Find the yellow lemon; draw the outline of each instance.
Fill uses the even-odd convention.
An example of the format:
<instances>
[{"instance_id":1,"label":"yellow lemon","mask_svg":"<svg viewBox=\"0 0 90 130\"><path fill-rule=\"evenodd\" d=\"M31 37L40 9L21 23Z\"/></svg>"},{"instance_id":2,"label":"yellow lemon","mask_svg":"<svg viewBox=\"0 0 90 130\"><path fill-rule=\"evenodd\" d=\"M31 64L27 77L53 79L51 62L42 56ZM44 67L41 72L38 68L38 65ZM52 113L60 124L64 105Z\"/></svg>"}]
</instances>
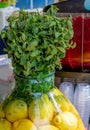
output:
<instances>
[{"instance_id":1,"label":"yellow lemon","mask_svg":"<svg viewBox=\"0 0 90 130\"><path fill-rule=\"evenodd\" d=\"M12 130L12 126L10 122L5 119L0 119L0 130Z\"/></svg>"},{"instance_id":2,"label":"yellow lemon","mask_svg":"<svg viewBox=\"0 0 90 130\"><path fill-rule=\"evenodd\" d=\"M77 118L73 113L69 112L62 112L64 113L57 114L53 120L53 123L61 130L76 130L78 126L78 119Z\"/></svg>"},{"instance_id":3,"label":"yellow lemon","mask_svg":"<svg viewBox=\"0 0 90 130\"><path fill-rule=\"evenodd\" d=\"M46 126L41 126L37 129L40 130L59 130L56 126L50 125L44 125Z\"/></svg>"},{"instance_id":4,"label":"yellow lemon","mask_svg":"<svg viewBox=\"0 0 90 130\"><path fill-rule=\"evenodd\" d=\"M85 130L85 128L84 124L83 124L81 119L79 117L78 122L78 129L75 130Z\"/></svg>"},{"instance_id":5,"label":"yellow lemon","mask_svg":"<svg viewBox=\"0 0 90 130\"><path fill-rule=\"evenodd\" d=\"M4 118L5 116L5 114L2 108L2 105L0 105L0 118Z\"/></svg>"},{"instance_id":6,"label":"yellow lemon","mask_svg":"<svg viewBox=\"0 0 90 130\"><path fill-rule=\"evenodd\" d=\"M6 106L5 113L7 120L10 120L8 121L12 122L16 121L20 119L27 118L28 114L28 110L27 105L24 101L20 100L15 100L11 102Z\"/></svg>"},{"instance_id":7,"label":"yellow lemon","mask_svg":"<svg viewBox=\"0 0 90 130\"><path fill-rule=\"evenodd\" d=\"M50 96L53 103L54 103L56 113L59 109L64 112L65 111L70 111L70 103L68 99L62 94L63 93L59 91L58 88L53 88L49 93ZM53 97L53 98L52 99L52 97Z\"/></svg>"},{"instance_id":8,"label":"yellow lemon","mask_svg":"<svg viewBox=\"0 0 90 130\"><path fill-rule=\"evenodd\" d=\"M19 120L13 123L13 130L37 130L36 127L32 122L33 121L31 121L27 119L23 119Z\"/></svg>"},{"instance_id":9,"label":"yellow lemon","mask_svg":"<svg viewBox=\"0 0 90 130\"><path fill-rule=\"evenodd\" d=\"M59 90L59 89L55 87L56 88L51 89L51 91L54 95L58 96L59 94L60 96L64 94Z\"/></svg>"},{"instance_id":10,"label":"yellow lemon","mask_svg":"<svg viewBox=\"0 0 90 130\"><path fill-rule=\"evenodd\" d=\"M73 105L74 104L70 104L70 111L77 117L78 121L78 129L75 130L81 129L79 130L85 130L85 128L80 116L76 109Z\"/></svg>"},{"instance_id":11,"label":"yellow lemon","mask_svg":"<svg viewBox=\"0 0 90 130\"><path fill-rule=\"evenodd\" d=\"M42 94L41 96L37 98L32 101L29 107L29 117L35 124L40 125L45 124L51 121L53 117L54 113L54 107L52 103L49 99L47 95L46 94Z\"/></svg>"}]
</instances>

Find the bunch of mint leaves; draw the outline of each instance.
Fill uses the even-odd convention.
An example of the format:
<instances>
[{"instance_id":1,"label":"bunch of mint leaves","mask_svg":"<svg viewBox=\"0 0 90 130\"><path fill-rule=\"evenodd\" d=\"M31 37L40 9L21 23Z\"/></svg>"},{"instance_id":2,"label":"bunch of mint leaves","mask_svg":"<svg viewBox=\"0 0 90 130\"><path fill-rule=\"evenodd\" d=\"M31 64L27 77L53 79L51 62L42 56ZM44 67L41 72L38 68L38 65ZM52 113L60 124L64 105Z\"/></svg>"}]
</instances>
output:
<instances>
[{"instance_id":1,"label":"bunch of mint leaves","mask_svg":"<svg viewBox=\"0 0 90 130\"><path fill-rule=\"evenodd\" d=\"M72 47L73 49L74 45L74 44L70 42L70 38L71 40L73 36L72 18L71 16L67 17L56 17L56 14L58 9L56 6L52 5L48 10L47 12L42 14L38 12L32 13L25 11L24 9L20 10L19 15L14 16L10 16L8 19L9 25L7 29L2 31L1 35L3 39L6 38L6 42L7 48L4 50L8 52L8 57L12 57L12 65L15 69L15 73L16 73L19 75L28 76L32 77L33 76L40 76L44 74L47 74L55 70L55 67L60 69L62 68L60 60L66 56L66 50Z\"/></svg>"}]
</instances>

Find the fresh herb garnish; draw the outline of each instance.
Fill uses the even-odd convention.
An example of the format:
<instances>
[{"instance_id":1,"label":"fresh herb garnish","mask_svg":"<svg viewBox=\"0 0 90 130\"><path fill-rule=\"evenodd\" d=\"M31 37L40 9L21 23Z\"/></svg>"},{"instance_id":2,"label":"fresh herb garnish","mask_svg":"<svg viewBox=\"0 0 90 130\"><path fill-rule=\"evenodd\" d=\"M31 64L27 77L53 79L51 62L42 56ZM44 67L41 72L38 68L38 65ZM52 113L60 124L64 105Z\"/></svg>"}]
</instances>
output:
<instances>
[{"instance_id":1,"label":"fresh herb garnish","mask_svg":"<svg viewBox=\"0 0 90 130\"><path fill-rule=\"evenodd\" d=\"M34 13L26 12L24 9L20 10L19 15L17 16L10 16L8 19L9 25L7 30L3 30L2 33L2 38L6 38L7 39L6 42L7 46L6 51L8 52L8 56L11 57L12 57L12 64L14 68L15 66L15 72L19 75L28 76L32 77L33 76L40 76L43 74L49 73L55 70L55 67L59 67L57 68L61 69L61 64L60 59L64 58L66 54L66 50L71 47L73 47L73 44L69 42L72 37L73 37L72 18L73 17L56 17L56 13L58 9L53 4L50 9L45 13L42 14L38 12Z\"/></svg>"}]
</instances>

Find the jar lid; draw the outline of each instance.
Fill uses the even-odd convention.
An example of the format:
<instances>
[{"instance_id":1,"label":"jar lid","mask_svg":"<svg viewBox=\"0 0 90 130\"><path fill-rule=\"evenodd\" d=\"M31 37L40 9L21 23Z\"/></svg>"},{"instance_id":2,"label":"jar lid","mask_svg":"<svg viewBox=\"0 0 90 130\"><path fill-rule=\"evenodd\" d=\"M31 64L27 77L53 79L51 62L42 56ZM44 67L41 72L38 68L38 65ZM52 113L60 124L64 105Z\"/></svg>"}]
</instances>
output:
<instances>
[{"instance_id":1,"label":"jar lid","mask_svg":"<svg viewBox=\"0 0 90 130\"><path fill-rule=\"evenodd\" d=\"M9 2L7 1L5 2L0 2L0 8L5 8L9 6Z\"/></svg>"}]
</instances>

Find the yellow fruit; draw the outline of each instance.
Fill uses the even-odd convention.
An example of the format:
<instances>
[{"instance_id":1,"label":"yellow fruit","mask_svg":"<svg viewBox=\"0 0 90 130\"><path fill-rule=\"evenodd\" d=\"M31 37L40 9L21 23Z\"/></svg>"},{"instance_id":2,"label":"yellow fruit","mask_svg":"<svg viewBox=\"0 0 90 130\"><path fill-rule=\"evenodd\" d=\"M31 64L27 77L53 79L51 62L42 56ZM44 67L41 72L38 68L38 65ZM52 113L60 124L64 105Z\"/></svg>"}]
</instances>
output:
<instances>
[{"instance_id":1,"label":"yellow fruit","mask_svg":"<svg viewBox=\"0 0 90 130\"><path fill-rule=\"evenodd\" d=\"M79 117L78 124L78 129L75 130L85 130L84 124L82 122L80 118Z\"/></svg>"},{"instance_id":2,"label":"yellow fruit","mask_svg":"<svg viewBox=\"0 0 90 130\"><path fill-rule=\"evenodd\" d=\"M42 94L41 96L37 98L32 101L29 107L29 117L34 123L38 125L45 124L51 121L53 117L54 113L54 107L52 103L49 99L47 95L46 94Z\"/></svg>"},{"instance_id":3,"label":"yellow fruit","mask_svg":"<svg viewBox=\"0 0 90 130\"><path fill-rule=\"evenodd\" d=\"M58 96L58 95L62 96L64 94L57 88L53 88L52 90L51 88L51 92L55 95Z\"/></svg>"},{"instance_id":4,"label":"yellow fruit","mask_svg":"<svg viewBox=\"0 0 90 130\"><path fill-rule=\"evenodd\" d=\"M20 119L27 118L28 114L27 104L23 101L21 100L15 100L11 102L6 106L5 113L7 120L10 120L8 121L12 122L16 121Z\"/></svg>"},{"instance_id":5,"label":"yellow fruit","mask_svg":"<svg viewBox=\"0 0 90 130\"><path fill-rule=\"evenodd\" d=\"M37 129L40 130L60 130L58 128L52 125L44 125L46 126L41 126Z\"/></svg>"},{"instance_id":6,"label":"yellow fruit","mask_svg":"<svg viewBox=\"0 0 90 130\"><path fill-rule=\"evenodd\" d=\"M77 117L78 121L78 129L75 130L85 130L84 124L83 123L79 114L75 108L71 103L70 106L70 111Z\"/></svg>"},{"instance_id":7,"label":"yellow fruit","mask_svg":"<svg viewBox=\"0 0 90 130\"><path fill-rule=\"evenodd\" d=\"M56 112L60 112L58 111L59 109L64 112L65 111L70 111L70 103L68 99L61 93L63 92L60 92L57 88L53 88L50 92L50 94L49 94L51 97L51 99L54 104L56 111ZM52 97L53 95L53 99ZM56 102L56 103L55 104L55 102Z\"/></svg>"},{"instance_id":8,"label":"yellow fruit","mask_svg":"<svg viewBox=\"0 0 90 130\"><path fill-rule=\"evenodd\" d=\"M63 127L63 130L66 129L64 130L68 130L68 128L64 125L66 124L62 124L61 126L62 119L64 123L65 122L64 117L65 117L66 120L67 118L68 116L68 114L71 119L72 119L72 118L76 120L76 122L74 121L76 123L72 123L73 126L74 124L73 128L74 126L73 130L76 129L75 130L81 129L79 130L84 130L84 127L83 122L82 122L80 117L77 111L71 102L65 97L61 91L60 92L58 88L53 88L50 92L51 95L53 95L53 98L51 97L52 102L57 102L55 103L54 103L56 115L58 112L60 113L60 112L64 113L64 115L63 114L59 115L57 115L55 116L54 120L54 124L58 124L56 125L60 127L59 128ZM69 126L69 124L68 124L67 124L68 120L67 119L66 122L67 126ZM69 122L70 124L71 120L69 118ZM67 113L66 116L65 115L65 113ZM77 127L77 129L74 128L76 128L76 125ZM69 129L72 130L72 128ZM73 114L70 114L71 113ZM77 125L78 124L78 127ZM65 127L67 128L64 128Z\"/></svg>"},{"instance_id":9,"label":"yellow fruit","mask_svg":"<svg viewBox=\"0 0 90 130\"><path fill-rule=\"evenodd\" d=\"M0 105L0 118L4 118L5 116L5 114L2 108L2 105Z\"/></svg>"},{"instance_id":10,"label":"yellow fruit","mask_svg":"<svg viewBox=\"0 0 90 130\"><path fill-rule=\"evenodd\" d=\"M12 126L10 122L5 119L0 119L0 130L12 130Z\"/></svg>"},{"instance_id":11,"label":"yellow fruit","mask_svg":"<svg viewBox=\"0 0 90 130\"><path fill-rule=\"evenodd\" d=\"M78 119L77 118L73 113L69 112L65 112L58 114L54 117L53 122L60 130L76 130L76 129L78 126Z\"/></svg>"},{"instance_id":12,"label":"yellow fruit","mask_svg":"<svg viewBox=\"0 0 90 130\"><path fill-rule=\"evenodd\" d=\"M19 120L13 123L13 129L11 130L37 130L36 127L32 122L33 121L31 121L27 119L22 119L20 120Z\"/></svg>"}]
</instances>

